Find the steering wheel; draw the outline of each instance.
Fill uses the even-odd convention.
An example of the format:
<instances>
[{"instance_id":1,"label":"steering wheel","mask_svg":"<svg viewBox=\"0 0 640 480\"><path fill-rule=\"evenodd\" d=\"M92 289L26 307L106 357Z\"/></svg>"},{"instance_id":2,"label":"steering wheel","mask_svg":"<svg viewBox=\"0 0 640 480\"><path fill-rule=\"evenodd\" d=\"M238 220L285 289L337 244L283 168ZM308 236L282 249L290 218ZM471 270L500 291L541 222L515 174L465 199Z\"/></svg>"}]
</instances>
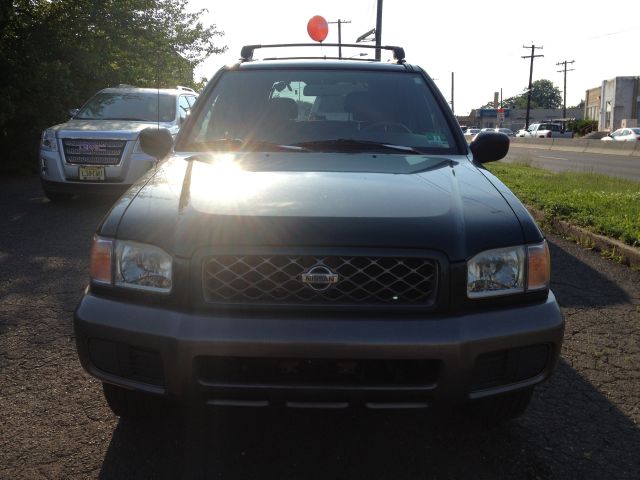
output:
<instances>
[{"instance_id":1,"label":"steering wheel","mask_svg":"<svg viewBox=\"0 0 640 480\"><path fill-rule=\"evenodd\" d=\"M381 122L376 122L361 129L361 131L367 131L378 130L386 132L394 131L399 132L413 133L411 129L402 123L398 122L384 121L379 121Z\"/></svg>"}]
</instances>

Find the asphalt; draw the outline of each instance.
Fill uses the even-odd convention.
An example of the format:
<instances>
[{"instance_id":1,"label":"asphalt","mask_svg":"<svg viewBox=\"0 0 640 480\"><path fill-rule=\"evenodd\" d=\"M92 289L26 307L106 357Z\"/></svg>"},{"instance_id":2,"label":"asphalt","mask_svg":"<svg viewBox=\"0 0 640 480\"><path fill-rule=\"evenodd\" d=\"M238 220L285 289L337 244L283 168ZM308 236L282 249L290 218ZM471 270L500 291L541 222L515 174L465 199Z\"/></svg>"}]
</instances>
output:
<instances>
[{"instance_id":1,"label":"asphalt","mask_svg":"<svg viewBox=\"0 0 640 480\"><path fill-rule=\"evenodd\" d=\"M623 156L614 154L596 153L590 153L556 150L546 150L538 148L532 148L527 145L513 142L506 158L501 161L511 163L527 163L533 166L539 167L558 172L567 172L596 173L631 180L640 181L640 156Z\"/></svg>"},{"instance_id":2,"label":"asphalt","mask_svg":"<svg viewBox=\"0 0 640 480\"><path fill-rule=\"evenodd\" d=\"M567 321L562 358L552 378L537 389L528 412L520 419L492 429L440 419L429 413L348 411L341 412L213 410L200 417L169 418L151 423L122 421L112 415L102 396L99 383L84 373L76 357L71 316L87 282L89 242L93 231L112 201L80 199L64 204L53 204L44 199L36 179L0 180L0 472L0 479L152 478L295 479L514 479L640 479L640 273L550 234L553 270L552 285Z\"/></svg>"}]
</instances>

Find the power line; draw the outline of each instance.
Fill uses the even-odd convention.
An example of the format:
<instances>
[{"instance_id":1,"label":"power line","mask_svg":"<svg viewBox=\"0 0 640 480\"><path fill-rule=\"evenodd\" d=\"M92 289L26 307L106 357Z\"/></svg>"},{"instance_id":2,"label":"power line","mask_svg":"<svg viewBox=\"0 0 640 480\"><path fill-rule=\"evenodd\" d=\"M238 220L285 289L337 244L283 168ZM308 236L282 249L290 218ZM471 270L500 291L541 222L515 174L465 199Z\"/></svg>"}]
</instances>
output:
<instances>
[{"instance_id":1,"label":"power line","mask_svg":"<svg viewBox=\"0 0 640 480\"><path fill-rule=\"evenodd\" d=\"M527 49L531 48L531 55L527 56L522 56L522 58L531 58L529 80L527 102L526 117L525 124L525 128L528 128L529 124L530 109L532 86L533 60L538 57L544 57L544 55L535 55L535 49L543 49L542 46L537 47L533 44L530 46L525 46L521 47Z\"/></svg>"},{"instance_id":2,"label":"power line","mask_svg":"<svg viewBox=\"0 0 640 480\"><path fill-rule=\"evenodd\" d=\"M566 86L567 72L569 71L573 71L576 69L567 69L567 64L572 64L575 62L574 60L570 61L564 60L564 61L556 63L556 65L564 65L564 66L563 70L556 71L559 73L563 73L564 71L564 82L563 97L564 95L563 104L563 118L566 118Z\"/></svg>"}]
</instances>

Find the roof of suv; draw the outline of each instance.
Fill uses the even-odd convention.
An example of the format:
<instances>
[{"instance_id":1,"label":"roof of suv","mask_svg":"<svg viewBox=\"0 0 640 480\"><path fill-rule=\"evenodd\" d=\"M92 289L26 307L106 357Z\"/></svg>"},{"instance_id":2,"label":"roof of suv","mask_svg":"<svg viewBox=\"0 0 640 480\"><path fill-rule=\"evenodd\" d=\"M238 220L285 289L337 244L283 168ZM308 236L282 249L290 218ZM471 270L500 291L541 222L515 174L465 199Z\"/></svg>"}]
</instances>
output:
<instances>
[{"instance_id":1,"label":"roof of suv","mask_svg":"<svg viewBox=\"0 0 640 480\"><path fill-rule=\"evenodd\" d=\"M158 89L154 88L146 88L130 86L124 86L120 87L119 86L115 87L108 87L101 90L99 92L112 93L120 92L133 93L155 93L159 92L165 94L189 94L198 95L198 93L191 89L181 88L173 88L169 89L165 88Z\"/></svg>"},{"instance_id":2,"label":"roof of suv","mask_svg":"<svg viewBox=\"0 0 640 480\"><path fill-rule=\"evenodd\" d=\"M346 69L373 70L398 71L408 71L421 70L420 67L405 63L401 64L371 61L351 60L347 59L341 60L301 59L269 59L267 60L255 60L247 62L242 62L234 65L229 68L252 69L275 69L298 68L339 70Z\"/></svg>"}]
</instances>

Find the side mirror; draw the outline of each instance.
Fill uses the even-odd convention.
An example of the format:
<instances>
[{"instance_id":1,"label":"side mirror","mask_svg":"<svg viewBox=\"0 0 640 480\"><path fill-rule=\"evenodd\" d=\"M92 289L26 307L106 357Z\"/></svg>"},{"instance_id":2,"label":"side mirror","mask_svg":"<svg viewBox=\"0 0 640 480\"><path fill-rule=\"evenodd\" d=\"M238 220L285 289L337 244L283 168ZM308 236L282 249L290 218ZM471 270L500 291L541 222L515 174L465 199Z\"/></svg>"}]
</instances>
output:
<instances>
[{"instance_id":1,"label":"side mirror","mask_svg":"<svg viewBox=\"0 0 640 480\"><path fill-rule=\"evenodd\" d=\"M499 160L503 158L507 155L509 148L509 138L506 134L499 132L480 132L470 144L470 149L473 155L474 161L480 163L484 163Z\"/></svg>"},{"instance_id":2,"label":"side mirror","mask_svg":"<svg viewBox=\"0 0 640 480\"><path fill-rule=\"evenodd\" d=\"M160 128L160 129L151 127L141 131L139 138L141 150L145 153L159 160L165 157L171 149L173 145L173 137L167 128Z\"/></svg>"},{"instance_id":3,"label":"side mirror","mask_svg":"<svg viewBox=\"0 0 640 480\"><path fill-rule=\"evenodd\" d=\"M74 109L70 109L68 113L69 113L72 118L76 116L79 113L80 109L76 108Z\"/></svg>"}]
</instances>

